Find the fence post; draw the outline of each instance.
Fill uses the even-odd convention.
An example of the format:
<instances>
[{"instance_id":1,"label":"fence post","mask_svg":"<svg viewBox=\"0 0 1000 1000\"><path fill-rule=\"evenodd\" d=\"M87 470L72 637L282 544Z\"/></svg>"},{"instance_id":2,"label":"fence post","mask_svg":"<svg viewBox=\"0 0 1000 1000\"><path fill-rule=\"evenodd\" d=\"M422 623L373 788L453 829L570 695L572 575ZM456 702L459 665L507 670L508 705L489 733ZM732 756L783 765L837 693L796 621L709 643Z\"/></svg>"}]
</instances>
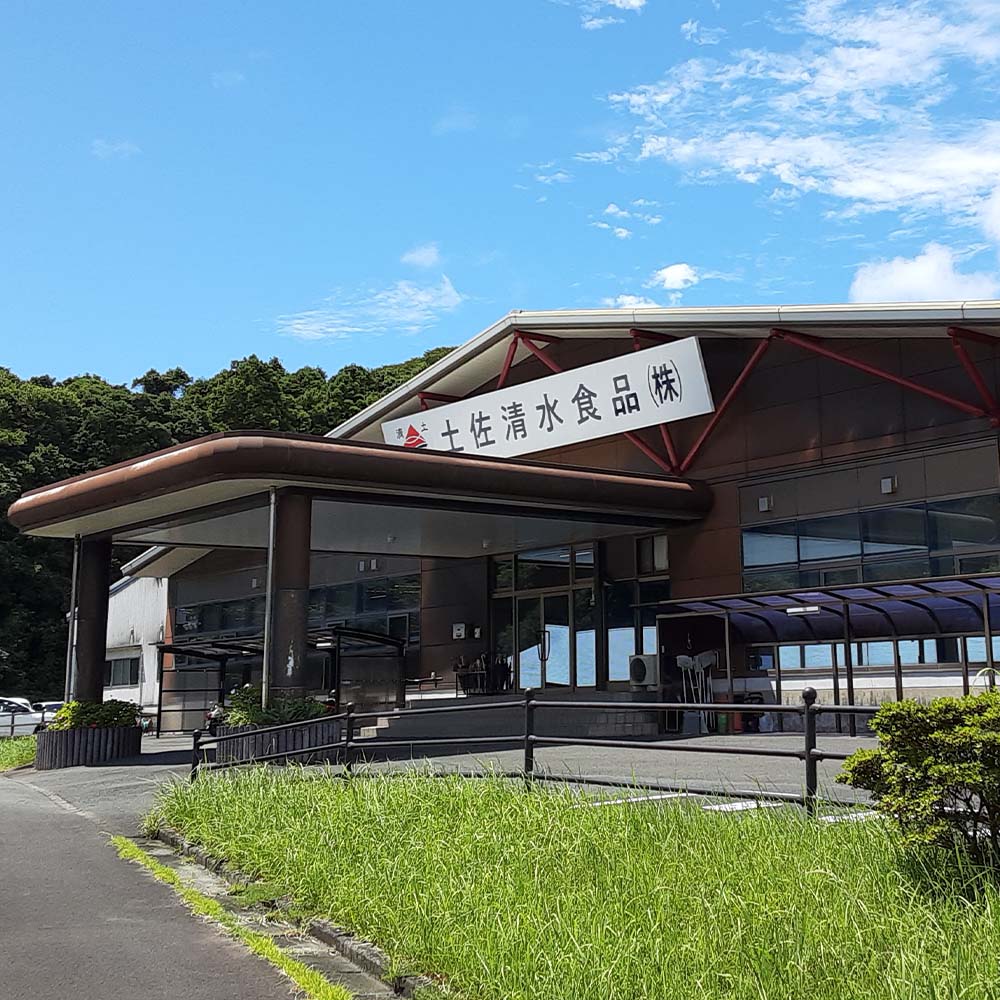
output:
<instances>
[{"instance_id":1,"label":"fence post","mask_svg":"<svg viewBox=\"0 0 1000 1000\"><path fill-rule=\"evenodd\" d=\"M193 734L192 757L191 764L190 781L193 782L197 779L200 762L202 730L195 730Z\"/></svg>"},{"instance_id":2,"label":"fence post","mask_svg":"<svg viewBox=\"0 0 1000 1000\"><path fill-rule=\"evenodd\" d=\"M815 704L817 697L816 691L811 687L805 687L802 692L802 696L804 704L803 715L805 779L805 805L811 815L815 815L817 808L818 774L818 763L814 752L816 748L816 717Z\"/></svg>"},{"instance_id":3,"label":"fence post","mask_svg":"<svg viewBox=\"0 0 1000 1000\"><path fill-rule=\"evenodd\" d=\"M355 708L354 703L348 703L345 708L344 730L345 736L344 765L344 769L348 776L351 774L354 761L354 751L352 744L354 741L354 712Z\"/></svg>"},{"instance_id":4,"label":"fence post","mask_svg":"<svg viewBox=\"0 0 1000 1000\"><path fill-rule=\"evenodd\" d=\"M535 708L533 701L535 691L527 687L524 692L524 760L523 767L525 780L529 785L533 779L534 763L534 714Z\"/></svg>"}]
</instances>

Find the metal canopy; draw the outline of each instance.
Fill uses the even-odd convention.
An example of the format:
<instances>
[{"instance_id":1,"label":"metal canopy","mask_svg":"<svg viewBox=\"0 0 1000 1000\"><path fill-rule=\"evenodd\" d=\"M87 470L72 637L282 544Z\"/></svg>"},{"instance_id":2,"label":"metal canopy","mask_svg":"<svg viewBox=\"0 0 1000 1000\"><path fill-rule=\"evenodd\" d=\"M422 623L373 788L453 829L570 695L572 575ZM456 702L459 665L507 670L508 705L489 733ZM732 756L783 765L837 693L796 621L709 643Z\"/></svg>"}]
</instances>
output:
<instances>
[{"instance_id":1,"label":"metal canopy","mask_svg":"<svg viewBox=\"0 0 1000 1000\"><path fill-rule=\"evenodd\" d=\"M235 657L249 657L262 656L264 651L264 633L256 633L251 635L227 637L196 637L156 643L159 652L190 656L208 660L223 661ZM406 641L383 633L335 626L308 629L306 643L311 649L324 649L336 647L337 643L365 646L391 646L399 651L406 646Z\"/></svg>"},{"instance_id":2,"label":"metal canopy","mask_svg":"<svg viewBox=\"0 0 1000 1000\"><path fill-rule=\"evenodd\" d=\"M657 604L667 619L711 614L725 617L747 642L800 643L842 641L848 626L852 639L924 637L934 635L982 633L996 615L1000 615L1000 574L990 573L947 578L907 580L691 599L678 599Z\"/></svg>"}]
</instances>

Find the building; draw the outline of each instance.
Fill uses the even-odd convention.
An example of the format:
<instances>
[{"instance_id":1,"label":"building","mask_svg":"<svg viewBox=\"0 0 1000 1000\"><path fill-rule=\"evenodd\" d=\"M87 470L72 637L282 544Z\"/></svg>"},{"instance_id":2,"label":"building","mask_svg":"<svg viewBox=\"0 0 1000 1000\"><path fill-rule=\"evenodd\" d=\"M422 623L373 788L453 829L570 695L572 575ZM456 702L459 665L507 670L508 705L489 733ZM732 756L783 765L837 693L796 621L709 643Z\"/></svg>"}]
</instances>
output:
<instances>
[{"instance_id":1,"label":"building","mask_svg":"<svg viewBox=\"0 0 1000 1000\"><path fill-rule=\"evenodd\" d=\"M168 634L161 645L166 728L193 727L217 693L262 675L272 691L319 691L354 680L353 699L380 685L382 702L400 698L372 666L402 660L404 677L432 691L490 696L532 687L629 697L685 697L710 688L716 697L794 700L807 680L830 700L855 702L967 689L991 682L1000 586L1000 465L998 461L1000 302L905 305L513 312L322 439L247 432L213 436L24 495L9 511L21 531L80 540L80 693L101 692L90 665L104 658L99 584L112 540L153 545L134 574L168 579ZM635 653L657 654L660 673L642 677Z\"/></svg>"}]
</instances>

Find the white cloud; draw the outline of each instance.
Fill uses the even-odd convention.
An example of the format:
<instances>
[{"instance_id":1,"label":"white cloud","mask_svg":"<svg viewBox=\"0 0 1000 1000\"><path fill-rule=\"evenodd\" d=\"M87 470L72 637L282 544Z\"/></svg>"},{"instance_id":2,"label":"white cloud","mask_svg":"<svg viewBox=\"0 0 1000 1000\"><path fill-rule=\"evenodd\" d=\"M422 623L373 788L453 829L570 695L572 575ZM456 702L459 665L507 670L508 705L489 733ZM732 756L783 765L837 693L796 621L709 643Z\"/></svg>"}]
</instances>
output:
<instances>
[{"instance_id":1,"label":"white cloud","mask_svg":"<svg viewBox=\"0 0 1000 1000\"><path fill-rule=\"evenodd\" d=\"M593 227L611 232L614 236L620 240L626 240L632 237L632 231L623 226L615 226L603 221L596 221L589 224Z\"/></svg>"},{"instance_id":2,"label":"white cloud","mask_svg":"<svg viewBox=\"0 0 1000 1000\"><path fill-rule=\"evenodd\" d=\"M646 297L628 294L621 294L614 297L601 299L601 304L606 307L620 309L660 308L660 304Z\"/></svg>"},{"instance_id":3,"label":"white cloud","mask_svg":"<svg viewBox=\"0 0 1000 1000\"><path fill-rule=\"evenodd\" d=\"M995 273L980 272L960 273L956 266L956 255L952 249L937 243L928 243L920 254L912 258L898 257L891 260L865 263L858 268L851 283L849 297L852 302L883 302L922 301L935 299L956 300L994 298L1000 290L1000 277Z\"/></svg>"},{"instance_id":4,"label":"white cloud","mask_svg":"<svg viewBox=\"0 0 1000 1000\"><path fill-rule=\"evenodd\" d=\"M562 183L569 183L572 179L572 175L563 170L557 170L551 173L539 173L535 175L535 180L541 183L547 184Z\"/></svg>"},{"instance_id":5,"label":"white cloud","mask_svg":"<svg viewBox=\"0 0 1000 1000\"><path fill-rule=\"evenodd\" d=\"M605 151L582 154L592 162L632 160L668 163L702 184L732 179L762 187L774 203L812 193L834 200L839 215L884 211L940 215L959 224L978 224L998 239L1000 210L990 199L1000 177L1000 117L954 101L964 93L977 94L981 102L1000 85L1000 4L995 0L958 0L947 6L928 0L873 5L857 0L801 0L777 27L774 43L766 48L738 50L723 58L693 58L675 64L661 79L608 95L609 102L634 122L629 139L616 139ZM681 28L694 38L702 28L693 18Z\"/></svg>"},{"instance_id":6,"label":"white cloud","mask_svg":"<svg viewBox=\"0 0 1000 1000\"><path fill-rule=\"evenodd\" d=\"M660 206L658 201L641 198L631 201L632 206L638 208L654 208Z\"/></svg>"},{"instance_id":7,"label":"white cloud","mask_svg":"<svg viewBox=\"0 0 1000 1000\"><path fill-rule=\"evenodd\" d=\"M615 217L624 218L630 218L632 214L628 211L623 209L615 203L611 202L603 211L603 214Z\"/></svg>"},{"instance_id":8,"label":"white cloud","mask_svg":"<svg viewBox=\"0 0 1000 1000\"><path fill-rule=\"evenodd\" d=\"M601 17L587 16L581 17L581 27L585 30L598 30L611 25L624 23L623 19L612 16Z\"/></svg>"},{"instance_id":9,"label":"white cloud","mask_svg":"<svg viewBox=\"0 0 1000 1000\"><path fill-rule=\"evenodd\" d=\"M690 19L680 25L680 31L686 39L698 45L717 45L726 34L726 30L720 27L710 28L701 26L700 22L694 19Z\"/></svg>"},{"instance_id":10,"label":"white cloud","mask_svg":"<svg viewBox=\"0 0 1000 1000\"><path fill-rule=\"evenodd\" d=\"M625 13L638 13L645 5L647 0L576 0L575 6L580 9L580 22L582 29L590 31L598 30L612 25L624 23L624 19L613 14L608 9ZM552 0L558 3L566 3L568 0Z\"/></svg>"},{"instance_id":11,"label":"white cloud","mask_svg":"<svg viewBox=\"0 0 1000 1000\"><path fill-rule=\"evenodd\" d=\"M477 126L478 122L477 116L468 109L461 107L455 107L434 121L431 127L432 134L439 136L453 133L473 131Z\"/></svg>"},{"instance_id":12,"label":"white cloud","mask_svg":"<svg viewBox=\"0 0 1000 1000\"><path fill-rule=\"evenodd\" d=\"M440 261L439 245L435 242L430 242L413 247L404 253L400 259L402 263L423 268L435 267Z\"/></svg>"},{"instance_id":13,"label":"white cloud","mask_svg":"<svg viewBox=\"0 0 1000 1000\"><path fill-rule=\"evenodd\" d=\"M245 82L245 77L243 73L235 70L227 70L223 71L218 71L211 74L211 83L214 88L219 89L226 89L238 86Z\"/></svg>"},{"instance_id":14,"label":"white cloud","mask_svg":"<svg viewBox=\"0 0 1000 1000\"><path fill-rule=\"evenodd\" d=\"M687 263L681 262L663 267L654 272L644 287L651 288L658 287L666 290L679 291L690 287L698 283L703 276L698 269Z\"/></svg>"},{"instance_id":15,"label":"white cloud","mask_svg":"<svg viewBox=\"0 0 1000 1000\"><path fill-rule=\"evenodd\" d=\"M606 5L625 11L630 11L635 12L640 10L646 5L646 0L606 0Z\"/></svg>"},{"instance_id":16,"label":"white cloud","mask_svg":"<svg viewBox=\"0 0 1000 1000\"><path fill-rule=\"evenodd\" d=\"M1000 187L997 187L993 192L983 203L980 207L980 222L983 232L995 243L1000 245Z\"/></svg>"},{"instance_id":17,"label":"white cloud","mask_svg":"<svg viewBox=\"0 0 1000 1000\"><path fill-rule=\"evenodd\" d=\"M112 140L97 138L91 141L91 153L99 159L125 159L138 154L142 151L139 146L129 140Z\"/></svg>"},{"instance_id":18,"label":"white cloud","mask_svg":"<svg viewBox=\"0 0 1000 1000\"><path fill-rule=\"evenodd\" d=\"M280 334L304 340L345 339L355 334L375 335L387 332L417 333L435 324L441 316L457 309L466 297L456 290L448 277L443 275L437 284L423 285L407 280L399 280L387 288L362 290L350 293L337 292L320 308L278 317L276 322Z\"/></svg>"}]
</instances>

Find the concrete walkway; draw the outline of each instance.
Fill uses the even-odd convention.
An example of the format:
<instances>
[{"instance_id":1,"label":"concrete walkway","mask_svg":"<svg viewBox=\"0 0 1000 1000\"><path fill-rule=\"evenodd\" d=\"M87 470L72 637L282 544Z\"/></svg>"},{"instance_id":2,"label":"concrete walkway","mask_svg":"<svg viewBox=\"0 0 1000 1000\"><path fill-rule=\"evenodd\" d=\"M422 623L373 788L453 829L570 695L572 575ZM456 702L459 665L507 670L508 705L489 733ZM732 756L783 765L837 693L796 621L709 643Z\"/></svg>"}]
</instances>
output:
<instances>
[{"instance_id":1,"label":"concrete walkway","mask_svg":"<svg viewBox=\"0 0 1000 1000\"><path fill-rule=\"evenodd\" d=\"M288 1000L290 983L270 966L189 913L169 887L145 877L139 869L119 859L108 843L110 830L26 784L35 772L20 772L0 779L0 839L3 863L0 867L0 940L4 957L0 974L0 995L7 1000L134 1000L138 997L169 997L174 1000Z\"/></svg>"}]
</instances>

